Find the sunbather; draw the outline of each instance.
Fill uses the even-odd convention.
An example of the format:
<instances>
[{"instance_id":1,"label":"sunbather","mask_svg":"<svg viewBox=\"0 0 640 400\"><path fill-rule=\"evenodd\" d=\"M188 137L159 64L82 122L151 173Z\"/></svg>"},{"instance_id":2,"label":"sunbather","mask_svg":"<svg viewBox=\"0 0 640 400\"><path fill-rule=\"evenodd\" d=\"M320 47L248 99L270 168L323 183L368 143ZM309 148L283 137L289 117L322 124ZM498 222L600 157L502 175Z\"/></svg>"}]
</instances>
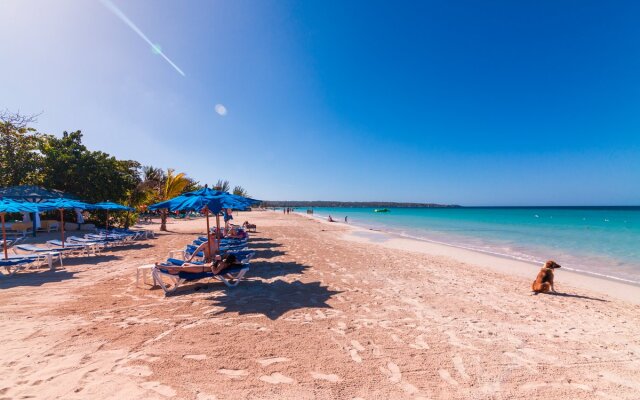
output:
<instances>
[{"instance_id":1,"label":"sunbather","mask_svg":"<svg viewBox=\"0 0 640 400\"><path fill-rule=\"evenodd\" d=\"M216 256L216 260L213 262L201 264L186 262L179 266L167 266L166 264L156 263L156 266L161 268L169 274L179 274L180 272L187 273L196 273L211 272L215 275L219 275L224 270L238 264L235 254L229 254L224 257Z\"/></svg>"},{"instance_id":2,"label":"sunbather","mask_svg":"<svg viewBox=\"0 0 640 400\"><path fill-rule=\"evenodd\" d=\"M232 225L229 230L225 238L232 239L244 239L247 237L247 233L243 230L233 225Z\"/></svg>"}]
</instances>

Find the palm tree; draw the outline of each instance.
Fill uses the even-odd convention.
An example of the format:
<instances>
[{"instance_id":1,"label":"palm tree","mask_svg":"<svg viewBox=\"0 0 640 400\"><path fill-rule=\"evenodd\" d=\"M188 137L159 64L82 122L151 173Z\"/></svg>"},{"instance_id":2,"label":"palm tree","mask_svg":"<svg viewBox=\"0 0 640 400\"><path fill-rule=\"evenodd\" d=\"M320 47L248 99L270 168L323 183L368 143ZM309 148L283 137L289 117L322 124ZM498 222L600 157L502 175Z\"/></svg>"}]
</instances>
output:
<instances>
[{"instance_id":1,"label":"palm tree","mask_svg":"<svg viewBox=\"0 0 640 400\"><path fill-rule=\"evenodd\" d=\"M229 193L228 192L230 191L230 184L228 180L225 180L219 179L216 183L213 188L216 190Z\"/></svg>"},{"instance_id":2,"label":"palm tree","mask_svg":"<svg viewBox=\"0 0 640 400\"><path fill-rule=\"evenodd\" d=\"M159 190L162 183L165 180L166 176L162 169L151 166L145 166L142 168L143 180L144 184L149 187L153 187Z\"/></svg>"},{"instance_id":3,"label":"palm tree","mask_svg":"<svg viewBox=\"0 0 640 400\"><path fill-rule=\"evenodd\" d=\"M233 192L231 192L235 195L246 197L250 197L249 196L246 190L241 186L238 185L233 188Z\"/></svg>"},{"instance_id":4,"label":"palm tree","mask_svg":"<svg viewBox=\"0 0 640 400\"><path fill-rule=\"evenodd\" d=\"M187 186L189 185L190 181L184 173L175 174L174 169L168 169L164 181L161 186L158 195L158 201L165 201L182 194ZM160 231L167 231L166 226L167 214L166 210L163 210L161 216L161 224Z\"/></svg>"}]
</instances>

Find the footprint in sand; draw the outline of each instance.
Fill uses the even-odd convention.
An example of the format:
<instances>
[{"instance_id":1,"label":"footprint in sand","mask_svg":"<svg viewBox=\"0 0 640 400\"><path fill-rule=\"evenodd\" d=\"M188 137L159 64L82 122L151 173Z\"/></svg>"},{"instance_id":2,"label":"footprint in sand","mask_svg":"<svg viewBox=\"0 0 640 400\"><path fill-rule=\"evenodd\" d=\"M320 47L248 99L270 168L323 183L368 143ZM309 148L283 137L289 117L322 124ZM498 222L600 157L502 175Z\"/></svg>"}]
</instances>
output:
<instances>
[{"instance_id":1,"label":"footprint in sand","mask_svg":"<svg viewBox=\"0 0 640 400\"><path fill-rule=\"evenodd\" d=\"M430 349L430 347L426 342L424 338L424 335L419 335L415 340L415 344L408 345L412 348L421 350L422 349Z\"/></svg>"},{"instance_id":2,"label":"footprint in sand","mask_svg":"<svg viewBox=\"0 0 640 400\"><path fill-rule=\"evenodd\" d=\"M273 374L266 376L268 375L261 376L259 379L262 381L272 384L290 384L294 382L292 378L285 376L279 373L271 373Z\"/></svg>"},{"instance_id":3,"label":"footprint in sand","mask_svg":"<svg viewBox=\"0 0 640 400\"><path fill-rule=\"evenodd\" d=\"M133 376L139 376L146 377L152 375L153 373L150 368L145 365L134 365L130 366L122 366L115 368L114 372L119 374Z\"/></svg>"},{"instance_id":4,"label":"footprint in sand","mask_svg":"<svg viewBox=\"0 0 640 400\"><path fill-rule=\"evenodd\" d=\"M375 343L371 342L370 344L373 349L372 352L373 356L378 357L382 356L382 350L381 352L379 345L378 347Z\"/></svg>"},{"instance_id":5,"label":"footprint in sand","mask_svg":"<svg viewBox=\"0 0 640 400\"><path fill-rule=\"evenodd\" d=\"M351 349L350 348L349 353L353 361L357 362L355 363L360 363L362 362L362 358L361 357L356 349Z\"/></svg>"},{"instance_id":6,"label":"footprint in sand","mask_svg":"<svg viewBox=\"0 0 640 400\"><path fill-rule=\"evenodd\" d=\"M445 381L451 385L456 386L458 385L458 382L454 379L453 379L448 371L444 369L441 369L438 371L441 378Z\"/></svg>"},{"instance_id":7,"label":"footprint in sand","mask_svg":"<svg viewBox=\"0 0 640 400\"><path fill-rule=\"evenodd\" d=\"M257 360L263 367L265 367L272 364L282 362L286 362L290 361L290 359L283 357L270 357L272 358L268 358Z\"/></svg>"},{"instance_id":8,"label":"footprint in sand","mask_svg":"<svg viewBox=\"0 0 640 400\"><path fill-rule=\"evenodd\" d=\"M187 359L195 360L199 361L207 359L207 356L204 354L198 354L196 355L186 355L182 358Z\"/></svg>"},{"instance_id":9,"label":"footprint in sand","mask_svg":"<svg viewBox=\"0 0 640 400\"><path fill-rule=\"evenodd\" d=\"M357 340L353 340L352 339L351 344L356 350L360 351L364 351L365 349Z\"/></svg>"},{"instance_id":10,"label":"footprint in sand","mask_svg":"<svg viewBox=\"0 0 640 400\"><path fill-rule=\"evenodd\" d=\"M389 361L386 368L384 367L380 367L380 371L387 376L388 379L393 383L399 383L401 380L402 376L399 368L396 363L390 362Z\"/></svg>"},{"instance_id":11,"label":"footprint in sand","mask_svg":"<svg viewBox=\"0 0 640 400\"><path fill-rule=\"evenodd\" d=\"M196 400L217 400L217 398L215 395L211 395L203 393L198 393Z\"/></svg>"},{"instance_id":12,"label":"footprint in sand","mask_svg":"<svg viewBox=\"0 0 640 400\"><path fill-rule=\"evenodd\" d=\"M248 371L244 370L237 370L223 369L219 369L217 372L226 376L232 379L241 379L249 374Z\"/></svg>"},{"instance_id":13,"label":"footprint in sand","mask_svg":"<svg viewBox=\"0 0 640 400\"><path fill-rule=\"evenodd\" d=\"M461 356L457 356L452 359L453 361L454 366L461 377L465 380L469 380L469 376L466 372Z\"/></svg>"},{"instance_id":14,"label":"footprint in sand","mask_svg":"<svg viewBox=\"0 0 640 400\"><path fill-rule=\"evenodd\" d=\"M166 397L172 397L176 395L176 391L169 386L163 385L156 381L151 381L149 382L145 382L141 384L142 387L149 390L152 390Z\"/></svg>"},{"instance_id":15,"label":"footprint in sand","mask_svg":"<svg viewBox=\"0 0 640 400\"><path fill-rule=\"evenodd\" d=\"M317 372L311 372L311 374L314 379L325 380L331 382L339 382L343 379L334 374L324 374Z\"/></svg>"}]
</instances>

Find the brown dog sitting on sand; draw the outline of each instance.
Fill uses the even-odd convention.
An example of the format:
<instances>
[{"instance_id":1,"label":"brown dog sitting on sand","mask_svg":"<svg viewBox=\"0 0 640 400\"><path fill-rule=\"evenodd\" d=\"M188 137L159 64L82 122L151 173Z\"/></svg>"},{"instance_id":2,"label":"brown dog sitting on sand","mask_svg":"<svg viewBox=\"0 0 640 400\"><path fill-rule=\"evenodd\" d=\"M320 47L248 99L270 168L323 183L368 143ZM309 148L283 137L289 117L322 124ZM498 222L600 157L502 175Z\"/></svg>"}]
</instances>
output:
<instances>
[{"instance_id":1,"label":"brown dog sitting on sand","mask_svg":"<svg viewBox=\"0 0 640 400\"><path fill-rule=\"evenodd\" d=\"M247 221L246 220L243 224L243 227L248 231L256 232L257 227L256 226L255 224L251 224Z\"/></svg>"},{"instance_id":2,"label":"brown dog sitting on sand","mask_svg":"<svg viewBox=\"0 0 640 400\"><path fill-rule=\"evenodd\" d=\"M554 261L548 260L544 265L538 274L536 279L532 284L532 291L536 293L546 293L550 291L556 292L554 286L554 274L553 270L557 268L561 268L561 266Z\"/></svg>"}]
</instances>

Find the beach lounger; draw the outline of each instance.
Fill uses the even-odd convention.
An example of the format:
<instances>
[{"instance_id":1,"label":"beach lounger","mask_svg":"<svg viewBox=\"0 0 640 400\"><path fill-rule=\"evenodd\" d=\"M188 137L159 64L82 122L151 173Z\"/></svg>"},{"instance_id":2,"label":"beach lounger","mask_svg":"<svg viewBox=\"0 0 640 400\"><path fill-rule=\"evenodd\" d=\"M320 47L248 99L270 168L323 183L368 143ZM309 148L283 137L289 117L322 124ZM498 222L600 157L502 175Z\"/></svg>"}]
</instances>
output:
<instances>
[{"instance_id":1,"label":"beach lounger","mask_svg":"<svg viewBox=\"0 0 640 400\"><path fill-rule=\"evenodd\" d=\"M108 246L108 242L107 241L103 241L91 239L83 238L75 236L67 237L67 241L71 243L74 243L86 245L93 245L96 252L100 252L103 249Z\"/></svg>"},{"instance_id":2,"label":"beach lounger","mask_svg":"<svg viewBox=\"0 0 640 400\"><path fill-rule=\"evenodd\" d=\"M86 255L87 256L93 255L97 255L96 245L92 244L86 244L74 243L65 241L63 248L63 243L59 240L50 240L46 242L54 247L57 252L61 250L67 252L66 254Z\"/></svg>"},{"instance_id":3,"label":"beach lounger","mask_svg":"<svg viewBox=\"0 0 640 400\"><path fill-rule=\"evenodd\" d=\"M29 254L15 254L8 257L11 259L17 259L24 258L31 259L39 265L47 265L50 270L54 270L54 263L55 261L59 262L61 268L63 267L62 252L50 249L45 249L47 251L40 251L44 249L42 249L38 248L39 251L28 253Z\"/></svg>"},{"instance_id":4,"label":"beach lounger","mask_svg":"<svg viewBox=\"0 0 640 400\"><path fill-rule=\"evenodd\" d=\"M133 235L133 239L136 240L146 239L150 238L154 238L155 236L152 230L141 230L119 229L114 229L113 232L115 233L128 234Z\"/></svg>"},{"instance_id":5,"label":"beach lounger","mask_svg":"<svg viewBox=\"0 0 640 400\"><path fill-rule=\"evenodd\" d=\"M175 292L180 286L186 282L192 282L201 280L214 278L219 280L229 287L233 287L237 286L249 269L248 265L241 264L227 269L218 274L214 274L210 271L206 272L181 272L175 273L169 272L176 266L172 265L158 265L153 268L152 273L154 283L160 286L166 295Z\"/></svg>"},{"instance_id":6,"label":"beach lounger","mask_svg":"<svg viewBox=\"0 0 640 400\"><path fill-rule=\"evenodd\" d=\"M7 240L7 248L12 248L10 247L16 246L27 239L26 238L25 236L20 236L18 237L14 238L16 239Z\"/></svg>"},{"instance_id":7,"label":"beach lounger","mask_svg":"<svg viewBox=\"0 0 640 400\"><path fill-rule=\"evenodd\" d=\"M223 257L228 255L233 254L238 262L243 264L248 265L251 259L256 253L252 251L230 251L222 254ZM179 266L186 262L184 258L182 259L174 258L171 251L167 259L167 263L174 265ZM204 261L195 261L191 260L190 263L195 264L202 264Z\"/></svg>"},{"instance_id":8,"label":"beach lounger","mask_svg":"<svg viewBox=\"0 0 640 400\"><path fill-rule=\"evenodd\" d=\"M31 256L37 254L41 255L46 258L47 264L52 271L54 269L53 264L55 259L57 259L61 267L63 266L62 257L63 254L68 251L74 251L74 249L66 249L59 248L53 249L49 247L40 247L35 245L27 244L18 245L13 249L17 256L22 256L26 257ZM29 252L29 254L18 254L15 250L16 248L20 250Z\"/></svg>"},{"instance_id":9,"label":"beach lounger","mask_svg":"<svg viewBox=\"0 0 640 400\"><path fill-rule=\"evenodd\" d=\"M245 246L248 242L248 239L221 239L220 242L221 245L234 245L245 244ZM198 244L198 245L207 241L207 237L198 237L198 238L194 240L194 244Z\"/></svg>"},{"instance_id":10,"label":"beach lounger","mask_svg":"<svg viewBox=\"0 0 640 400\"><path fill-rule=\"evenodd\" d=\"M28 268L37 261L31 258L24 257L16 258L11 257L7 259L0 259L0 268L4 268L7 272L6 275L11 276L20 270ZM0 275L4 276L5 274L0 274Z\"/></svg>"},{"instance_id":11,"label":"beach lounger","mask_svg":"<svg viewBox=\"0 0 640 400\"><path fill-rule=\"evenodd\" d=\"M86 240L87 239L95 241L106 242L111 246L125 245L130 242L132 237L128 235L112 234L87 234L84 236Z\"/></svg>"}]
</instances>

